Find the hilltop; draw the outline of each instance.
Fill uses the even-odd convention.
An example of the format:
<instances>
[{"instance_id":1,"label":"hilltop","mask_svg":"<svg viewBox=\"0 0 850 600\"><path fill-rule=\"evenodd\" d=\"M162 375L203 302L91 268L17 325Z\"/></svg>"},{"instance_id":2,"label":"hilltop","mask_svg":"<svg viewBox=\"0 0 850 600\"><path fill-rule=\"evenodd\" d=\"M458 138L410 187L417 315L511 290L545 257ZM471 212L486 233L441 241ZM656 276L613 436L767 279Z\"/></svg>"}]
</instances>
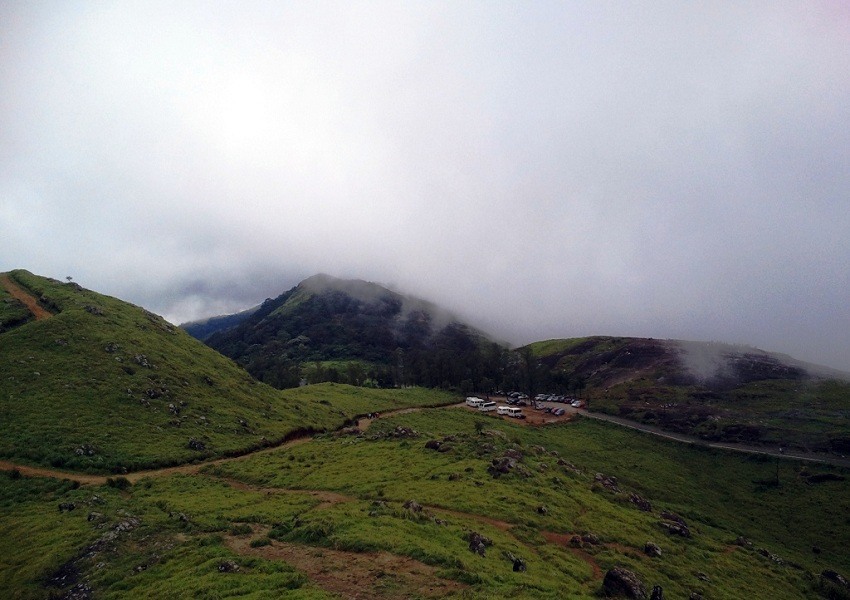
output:
<instances>
[{"instance_id":1,"label":"hilltop","mask_svg":"<svg viewBox=\"0 0 850 600\"><path fill-rule=\"evenodd\" d=\"M560 389L577 386L584 390L592 409L712 440L789 445L819 451L850 452L850 384L845 373L795 360L790 357L744 346L715 343L619 337L592 337L538 342L526 347L536 363L531 376L537 389Z\"/></svg>"},{"instance_id":2,"label":"hilltop","mask_svg":"<svg viewBox=\"0 0 850 600\"><path fill-rule=\"evenodd\" d=\"M303 379L310 381L340 381L357 385L387 386L418 384L430 387L460 387L465 380L468 388L478 387L487 372L487 353L493 350L489 337L432 303L395 292L372 282L339 279L326 275L318 275L307 279L274 299L269 299L235 324L222 318L216 322L226 326L205 338L205 343L244 366L256 378L279 388L295 387ZM188 331L198 331L189 326Z\"/></svg>"}]
</instances>

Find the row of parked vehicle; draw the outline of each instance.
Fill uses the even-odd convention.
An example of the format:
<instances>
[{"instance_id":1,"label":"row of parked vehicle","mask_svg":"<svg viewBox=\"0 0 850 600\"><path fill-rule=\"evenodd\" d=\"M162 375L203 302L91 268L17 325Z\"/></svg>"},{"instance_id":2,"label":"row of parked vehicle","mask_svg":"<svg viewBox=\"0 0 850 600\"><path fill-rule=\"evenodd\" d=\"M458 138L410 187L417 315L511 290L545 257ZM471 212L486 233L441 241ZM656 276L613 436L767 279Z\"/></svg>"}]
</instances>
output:
<instances>
[{"instance_id":1,"label":"row of parked vehicle","mask_svg":"<svg viewBox=\"0 0 850 600\"><path fill-rule=\"evenodd\" d=\"M481 412L489 412L496 411L498 415L509 416L514 418L525 419L526 417L522 412L522 408L511 406L506 406L502 405L498 406L495 402L474 397L466 397L466 404L471 407L476 408Z\"/></svg>"}]
</instances>

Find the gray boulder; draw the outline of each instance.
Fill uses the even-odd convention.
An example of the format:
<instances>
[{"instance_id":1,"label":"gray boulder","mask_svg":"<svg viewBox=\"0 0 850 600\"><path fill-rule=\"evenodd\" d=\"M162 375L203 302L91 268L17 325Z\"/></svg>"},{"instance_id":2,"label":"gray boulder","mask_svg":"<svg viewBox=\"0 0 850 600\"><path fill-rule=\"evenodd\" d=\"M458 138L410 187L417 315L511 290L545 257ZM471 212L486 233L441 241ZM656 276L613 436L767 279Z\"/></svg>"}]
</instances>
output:
<instances>
[{"instance_id":1,"label":"gray boulder","mask_svg":"<svg viewBox=\"0 0 850 600\"><path fill-rule=\"evenodd\" d=\"M635 573L622 567L617 566L609 570L605 575L603 581L603 591L606 596L615 596L643 600L647 600L647 594L645 586L640 580Z\"/></svg>"}]
</instances>

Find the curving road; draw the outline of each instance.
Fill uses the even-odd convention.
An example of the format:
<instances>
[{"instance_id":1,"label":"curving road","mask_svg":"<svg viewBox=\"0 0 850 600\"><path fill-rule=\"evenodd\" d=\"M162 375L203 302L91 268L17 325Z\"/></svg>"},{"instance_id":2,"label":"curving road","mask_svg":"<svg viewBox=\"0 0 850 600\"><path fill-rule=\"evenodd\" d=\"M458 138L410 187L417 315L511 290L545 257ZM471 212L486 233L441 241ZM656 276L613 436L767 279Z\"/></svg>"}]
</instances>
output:
<instances>
[{"instance_id":1,"label":"curving road","mask_svg":"<svg viewBox=\"0 0 850 600\"><path fill-rule=\"evenodd\" d=\"M570 413L598 420L612 423L660 437L698 446L754 454L833 465L850 469L850 458L820 453L784 449L768 446L757 446L731 442L711 442L685 434L670 432L657 427L602 413L591 412L585 409L579 409L563 404L541 402L543 406L555 406L564 408Z\"/></svg>"}]
</instances>

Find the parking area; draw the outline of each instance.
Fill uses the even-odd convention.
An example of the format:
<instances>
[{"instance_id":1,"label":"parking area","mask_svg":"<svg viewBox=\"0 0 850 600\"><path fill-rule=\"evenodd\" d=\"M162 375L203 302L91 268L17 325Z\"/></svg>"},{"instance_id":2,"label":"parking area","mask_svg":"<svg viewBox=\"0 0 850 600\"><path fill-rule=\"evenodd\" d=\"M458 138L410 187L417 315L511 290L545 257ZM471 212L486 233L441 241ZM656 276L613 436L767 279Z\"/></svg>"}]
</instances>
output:
<instances>
[{"instance_id":1,"label":"parking area","mask_svg":"<svg viewBox=\"0 0 850 600\"><path fill-rule=\"evenodd\" d=\"M490 395L482 398L496 403L497 406L519 406L522 410L523 418L518 418L506 415L499 415L496 410L481 413L476 407L467 405L463 408L470 411L522 424L538 426L553 423L571 421L580 410L567 403L558 402L529 400L519 403L510 404L507 397Z\"/></svg>"}]
</instances>

